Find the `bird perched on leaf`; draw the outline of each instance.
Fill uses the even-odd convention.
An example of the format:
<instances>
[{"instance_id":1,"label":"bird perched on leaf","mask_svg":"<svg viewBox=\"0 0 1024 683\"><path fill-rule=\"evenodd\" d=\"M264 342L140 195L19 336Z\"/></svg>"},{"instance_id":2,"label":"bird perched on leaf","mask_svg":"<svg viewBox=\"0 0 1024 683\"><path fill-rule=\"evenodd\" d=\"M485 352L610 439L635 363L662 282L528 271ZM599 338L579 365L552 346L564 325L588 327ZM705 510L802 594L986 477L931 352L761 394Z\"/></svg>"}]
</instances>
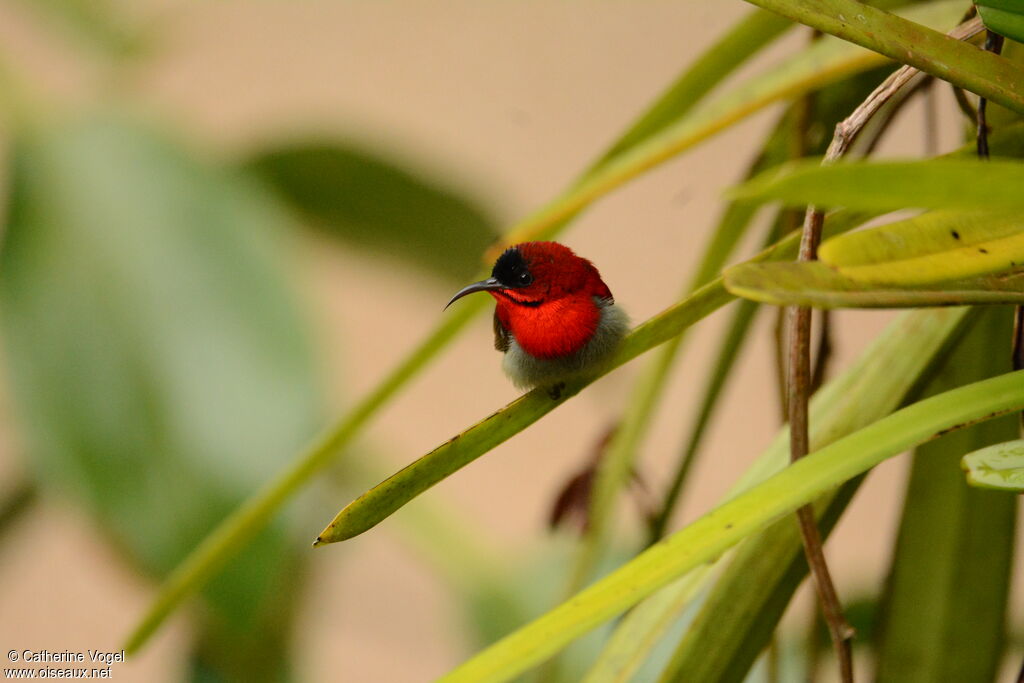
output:
<instances>
[{"instance_id":1,"label":"bird perched on leaf","mask_svg":"<svg viewBox=\"0 0 1024 683\"><path fill-rule=\"evenodd\" d=\"M488 279L471 284L457 292L447 305L470 293L486 291L497 301L494 316L495 348L504 353L503 369L517 387L526 389L538 386L557 387L566 380L595 368L610 357L629 328L628 316L615 303L611 292L592 263L578 256L570 248L555 242L538 241L518 244L509 248L498 258Z\"/></svg>"}]
</instances>

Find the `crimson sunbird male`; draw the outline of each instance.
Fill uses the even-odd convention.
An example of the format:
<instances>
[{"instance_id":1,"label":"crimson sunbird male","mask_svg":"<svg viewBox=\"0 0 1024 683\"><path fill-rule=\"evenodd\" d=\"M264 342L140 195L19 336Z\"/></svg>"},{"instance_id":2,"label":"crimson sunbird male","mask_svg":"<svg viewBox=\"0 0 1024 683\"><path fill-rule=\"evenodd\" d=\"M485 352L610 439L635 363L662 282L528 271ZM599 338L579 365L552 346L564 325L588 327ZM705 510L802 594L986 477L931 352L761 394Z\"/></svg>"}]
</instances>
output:
<instances>
[{"instance_id":1,"label":"crimson sunbird male","mask_svg":"<svg viewBox=\"0 0 1024 683\"><path fill-rule=\"evenodd\" d=\"M494 265L490 278L470 285L457 292L447 305L468 294L486 291L496 300L494 319L495 348L504 353L503 369L516 386L524 389L539 386L551 387L594 368L608 359L628 330L628 316L615 303L611 292L592 263L578 256L569 248L556 242L536 241L514 245L501 254Z\"/></svg>"}]
</instances>

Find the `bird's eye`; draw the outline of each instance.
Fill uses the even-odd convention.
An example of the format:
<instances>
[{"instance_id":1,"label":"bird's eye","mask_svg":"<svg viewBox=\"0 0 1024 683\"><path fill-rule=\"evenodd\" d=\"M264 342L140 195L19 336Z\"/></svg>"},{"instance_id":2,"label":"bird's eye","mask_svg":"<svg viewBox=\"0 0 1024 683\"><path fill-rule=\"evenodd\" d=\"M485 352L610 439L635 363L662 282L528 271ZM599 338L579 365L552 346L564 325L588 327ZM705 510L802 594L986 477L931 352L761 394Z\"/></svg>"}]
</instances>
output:
<instances>
[{"instance_id":1,"label":"bird's eye","mask_svg":"<svg viewBox=\"0 0 1024 683\"><path fill-rule=\"evenodd\" d=\"M533 279L531 275L528 271L523 271L517 276L518 284L522 286L526 286L532 283Z\"/></svg>"}]
</instances>

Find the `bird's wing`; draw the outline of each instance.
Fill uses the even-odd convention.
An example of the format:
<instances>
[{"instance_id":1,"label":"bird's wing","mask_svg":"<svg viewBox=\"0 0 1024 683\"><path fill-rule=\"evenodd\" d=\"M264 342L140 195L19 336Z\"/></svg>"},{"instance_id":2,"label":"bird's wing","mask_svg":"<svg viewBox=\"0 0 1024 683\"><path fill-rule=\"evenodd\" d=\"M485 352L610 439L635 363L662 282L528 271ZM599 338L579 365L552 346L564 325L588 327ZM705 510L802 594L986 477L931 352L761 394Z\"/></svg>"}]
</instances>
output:
<instances>
[{"instance_id":1,"label":"bird's wing","mask_svg":"<svg viewBox=\"0 0 1024 683\"><path fill-rule=\"evenodd\" d=\"M504 325L499 317L496 309L493 318L494 340L495 349L502 352L507 352L509 348L511 339L511 333Z\"/></svg>"}]
</instances>

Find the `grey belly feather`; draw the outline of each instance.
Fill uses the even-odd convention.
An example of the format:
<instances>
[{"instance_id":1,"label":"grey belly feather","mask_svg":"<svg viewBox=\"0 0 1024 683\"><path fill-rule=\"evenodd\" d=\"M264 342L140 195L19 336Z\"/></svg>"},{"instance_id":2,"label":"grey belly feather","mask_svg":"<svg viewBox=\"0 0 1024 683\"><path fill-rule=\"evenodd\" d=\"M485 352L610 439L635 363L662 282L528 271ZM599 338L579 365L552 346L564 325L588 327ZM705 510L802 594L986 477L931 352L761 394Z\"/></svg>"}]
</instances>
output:
<instances>
[{"instance_id":1,"label":"grey belly feather","mask_svg":"<svg viewBox=\"0 0 1024 683\"><path fill-rule=\"evenodd\" d=\"M585 369L592 370L610 358L629 328L629 317L624 311L613 303L599 301L601 315L595 335L579 350L568 356L552 359L542 359L534 357L524 351L511 334L503 362L503 369L517 387L524 389L553 385L579 375Z\"/></svg>"}]
</instances>

